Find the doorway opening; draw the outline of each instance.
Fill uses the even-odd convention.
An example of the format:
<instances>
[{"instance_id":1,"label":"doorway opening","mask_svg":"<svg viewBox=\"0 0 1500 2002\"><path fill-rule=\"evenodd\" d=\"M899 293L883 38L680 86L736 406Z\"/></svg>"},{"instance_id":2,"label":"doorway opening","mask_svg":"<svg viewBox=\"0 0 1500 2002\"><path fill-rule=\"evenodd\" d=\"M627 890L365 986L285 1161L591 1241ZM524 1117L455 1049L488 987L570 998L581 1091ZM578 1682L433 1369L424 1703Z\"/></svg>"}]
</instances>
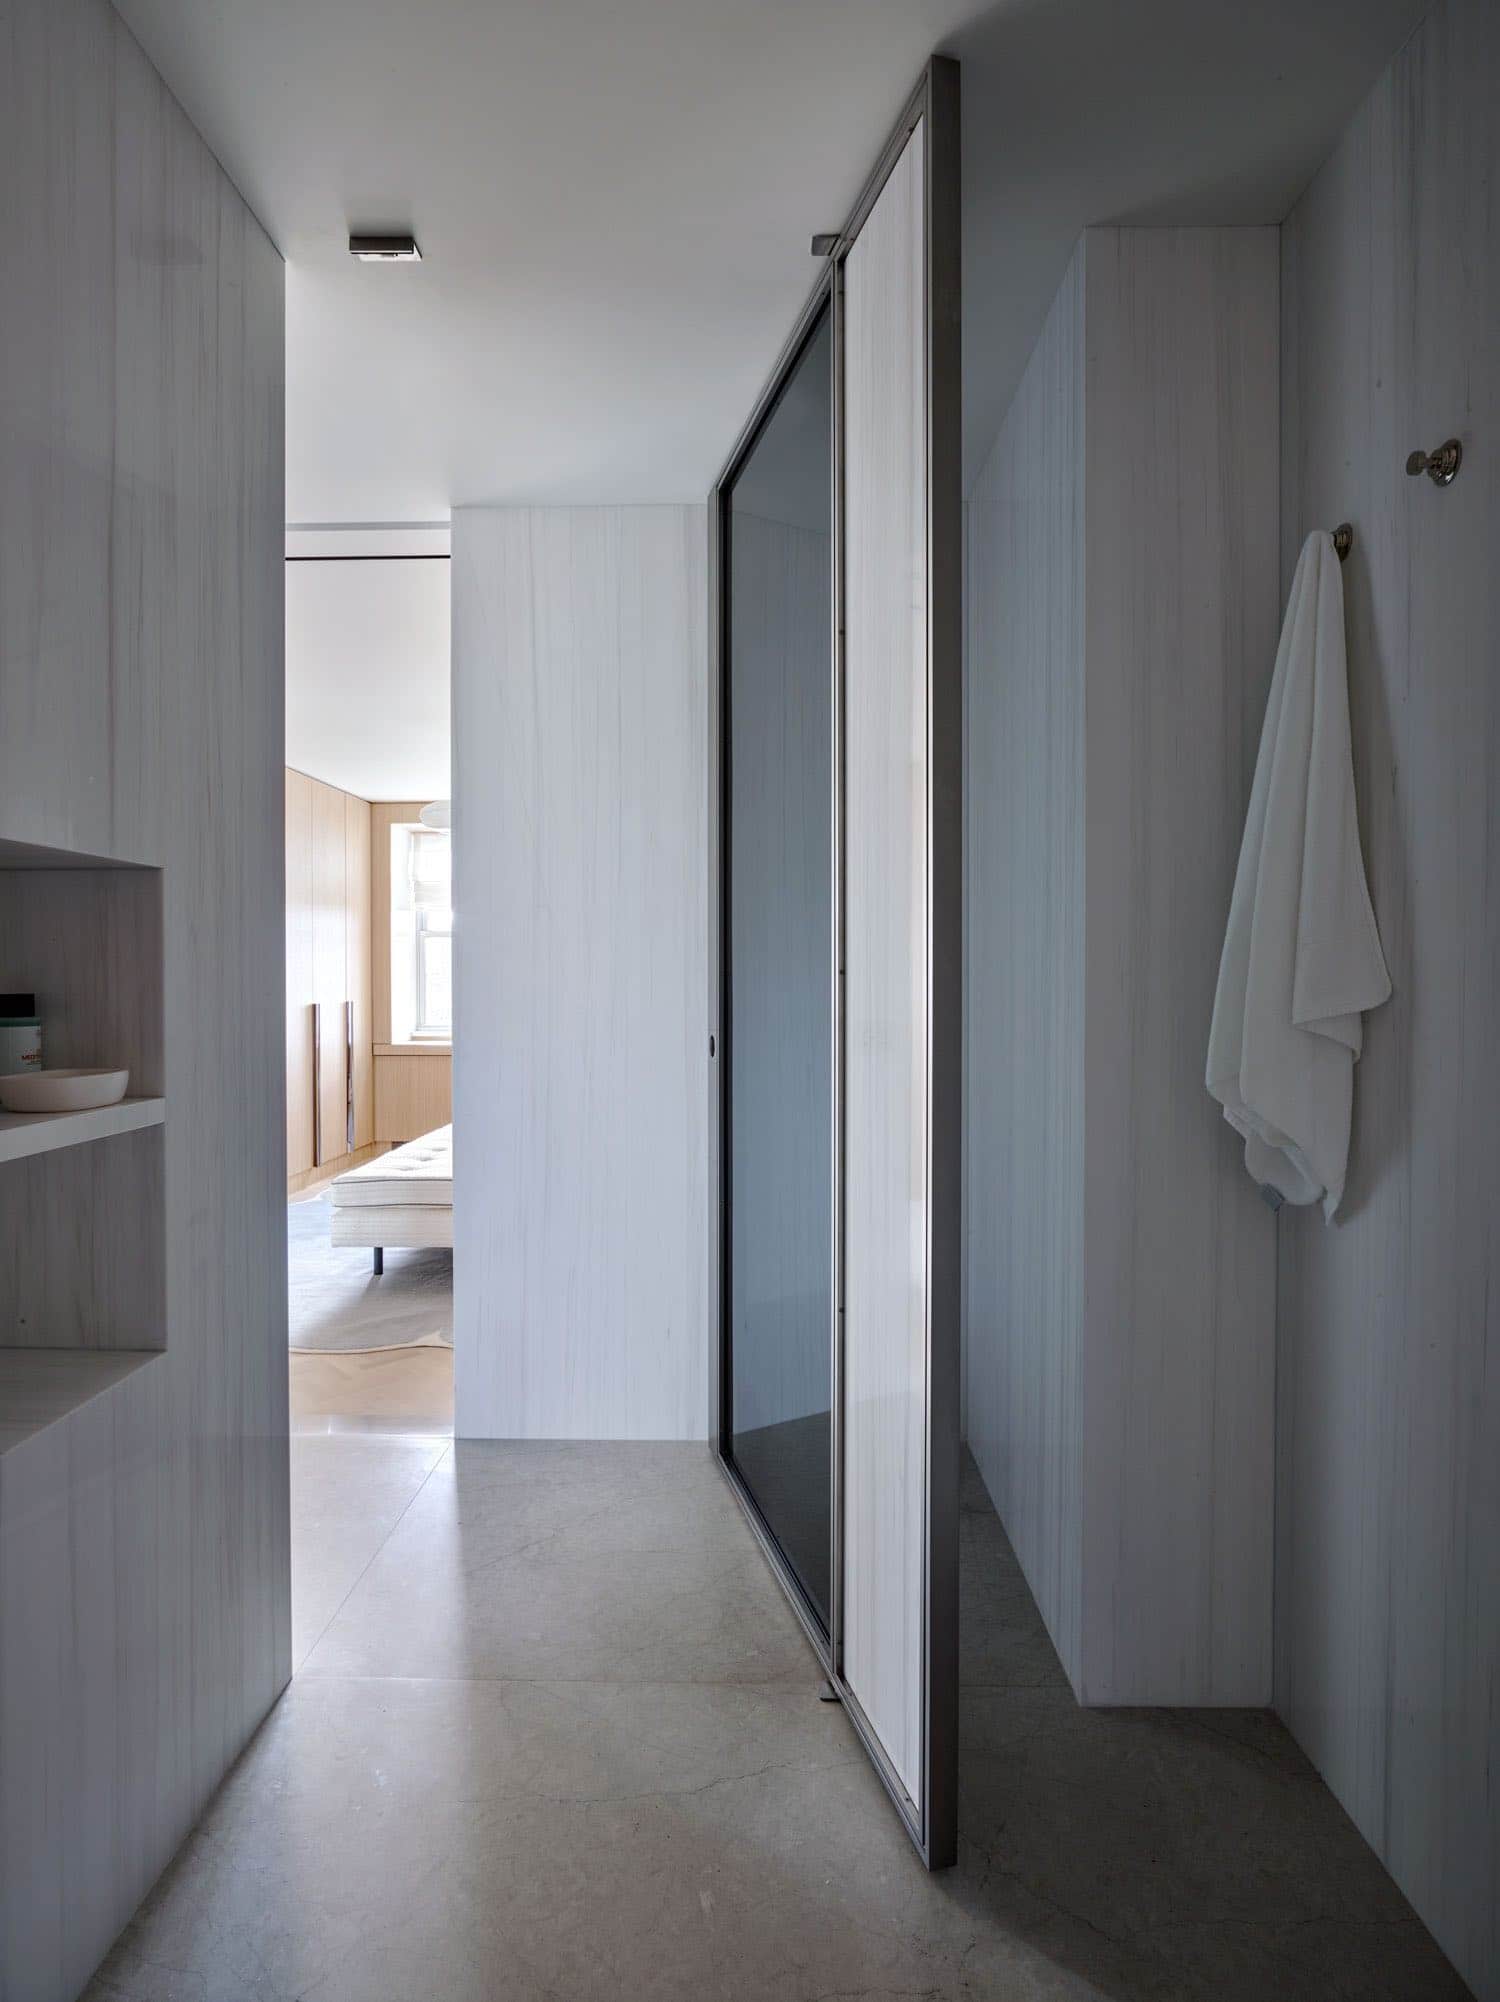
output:
<instances>
[{"instance_id":1,"label":"doorway opening","mask_svg":"<svg viewBox=\"0 0 1500 2002\"><path fill-rule=\"evenodd\" d=\"M454 1419L452 1082L453 846L450 803L448 558L446 528L289 528L286 570L286 1072L288 1341L292 1472L293 1668L301 1668L370 1559L372 1535L383 1537L451 1446Z\"/></svg>"}]
</instances>

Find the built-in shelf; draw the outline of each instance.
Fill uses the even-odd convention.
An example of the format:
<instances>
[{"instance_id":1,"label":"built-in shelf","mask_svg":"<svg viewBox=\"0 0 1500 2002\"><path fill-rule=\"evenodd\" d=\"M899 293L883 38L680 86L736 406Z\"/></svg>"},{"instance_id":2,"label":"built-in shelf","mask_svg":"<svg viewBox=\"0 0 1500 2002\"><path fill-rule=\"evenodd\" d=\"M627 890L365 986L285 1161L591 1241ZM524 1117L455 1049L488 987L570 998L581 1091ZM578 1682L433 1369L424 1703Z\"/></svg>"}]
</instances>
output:
<instances>
[{"instance_id":1,"label":"built-in shelf","mask_svg":"<svg viewBox=\"0 0 1500 2002\"><path fill-rule=\"evenodd\" d=\"M162 1097L128 1097L111 1106L84 1111L43 1114L20 1114L0 1111L0 1162L13 1161L163 1124L166 1104Z\"/></svg>"},{"instance_id":2,"label":"built-in shelf","mask_svg":"<svg viewBox=\"0 0 1500 2002\"><path fill-rule=\"evenodd\" d=\"M104 1393L138 1370L162 1358L164 1351L0 1347L0 1456Z\"/></svg>"},{"instance_id":3,"label":"built-in shelf","mask_svg":"<svg viewBox=\"0 0 1500 2002\"><path fill-rule=\"evenodd\" d=\"M107 1108L51 1114L0 1111L0 1342L7 1357L45 1350L64 1358L51 1396L41 1395L39 1424L47 1424L99 1393L136 1353L153 1354L166 1344L165 1103L166 1090L162 871L158 867L0 840L0 991L35 995L46 1068L125 1070L133 1096ZM0 1427L13 1437L4 1380L0 1377ZM37 1428L28 1418L22 1437Z\"/></svg>"}]
</instances>

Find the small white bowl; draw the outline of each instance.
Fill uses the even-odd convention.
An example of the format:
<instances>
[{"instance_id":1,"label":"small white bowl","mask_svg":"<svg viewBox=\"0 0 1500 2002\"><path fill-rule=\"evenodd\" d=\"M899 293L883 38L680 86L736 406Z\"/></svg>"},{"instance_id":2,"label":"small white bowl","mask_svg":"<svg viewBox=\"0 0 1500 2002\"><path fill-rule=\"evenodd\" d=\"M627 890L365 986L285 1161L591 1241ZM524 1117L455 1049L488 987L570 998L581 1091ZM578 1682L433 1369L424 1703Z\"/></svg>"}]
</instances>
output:
<instances>
[{"instance_id":1,"label":"small white bowl","mask_svg":"<svg viewBox=\"0 0 1500 2002\"><path fill-rule=\"evenodd\" d=\"M69 1112L100 1108L115 1104L124 1097L130 1076L129 1070L62 1068L0 1075L0 1105L11 1112L31 1114Z\"/></svg>"}]
</instances>

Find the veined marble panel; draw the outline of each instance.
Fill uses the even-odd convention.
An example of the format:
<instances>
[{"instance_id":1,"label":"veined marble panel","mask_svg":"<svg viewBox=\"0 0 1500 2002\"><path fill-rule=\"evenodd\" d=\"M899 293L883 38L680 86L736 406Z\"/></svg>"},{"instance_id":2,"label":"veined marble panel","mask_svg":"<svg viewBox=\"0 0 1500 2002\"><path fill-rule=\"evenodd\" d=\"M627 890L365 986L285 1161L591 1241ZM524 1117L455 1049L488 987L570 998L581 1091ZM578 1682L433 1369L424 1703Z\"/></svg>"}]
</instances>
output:
<instances>
[{"instance_id":1,"label":"veined marble panel","mask_svg":"<svg viewBox=\"0 0 1500 2002\"><path fill-rule=\"evenodd\" d=\"M1243 1168L1243 1149L1202 1084L1208 1024L1281 614L1277 583L1278 239L1272 228L1091 230L1085 235L1085 782L1086 902L1084 1288L1081 1449L1085 1488L1080 1693L1091 1702L1260 1705L1270 1697L1275 1282L1272 1221Z\"/></svg>"},{"instance_id":2,"label":"veined marble panel","mask_svg":"<svg viewBox=\"0 0 1500 2002\"><path fill-rule=\"evenodd\" d=\"M1271 1224L1201 1078L1212 997L1279 615L1276 567L1277 244L1274 230L1099 230L1081 242L970 506L968 656L966 1359L970 1439L1079 1697L1093 1703L1264 1704L1270 1696L1274 1259Z\"/></svg>"},{"instance_id":3,"label":"veined marble panel","mask_svg":"<svg viewBox=\"0 0 1500 2002\"><path fill-rule=\"evenodd\" d=\"M707 1303L706 526L702 507L456 509L453 521L454 842L456 950L454 1060L456 1423L462 1437L702 1438L706 1425Z\"/></svg>"},{"instance_id":4,"label":"veined marble panel","mask_svg":"<svg viewBox=\"0 0 1500 2002\"><path fill-rule=\"evenodd\" d=\"M967 1439L1064 1663L1076 1683L1079 1666L1081 1495L1079 1371L1083 1295L1084 663L1083 443L1084 255L1079 246L969 505L966 704L965 1369Z\"/></svg>"},{"instance_id":5,"label":"veined marble panel","mask_svg":"<svg viewBox=\"0 0 1500 2002\"><path fill-rule=\"evenodd\" d=\"M1279 1217L1276 1706L1479 1997L1500 1998L1500 1493L1500 1143L1493 1055L1500 1040L1500 874L1496 806L1500 753L1500 583L1495 558L1500 522L1500 13L1485 0L1441 0L1380 81L1283 229L1283 577L1308 529L1350 519L1355 537L1345 572L1351 719L1364 858L1394 993L1368 1020L1355 1086L1350 1182L1336 1226L1288 1209ZM1450 489L1404 475L1406 454L1459 436L1465 461Z\"/></svg>"},{"instance_id":6,"label":"veined marble panel","mask_svg":"<svg viewBox=\"0 0 1500 2002\"><path fill-rule=\"evenodd\" d=\"M166 1126L79 1150L67 1173L104 1148L153 1147L164 1212L165 1354L4 1455L0 1509L0 1993L34 2002L71 1999L181 1839L287 1678L289 1659L282 996L283 292L281 259L105 0L10 0L0 70L0 183L8 192L0 261L0 838L161 867L162 1020L140 1062L159 1064ZM33 1248L48 1268L28 1287L56 1295L72 1237L61 1229ZM126 1209L99 1226L97 1256L127 1260Z\"/></svg>"}]
</instances>

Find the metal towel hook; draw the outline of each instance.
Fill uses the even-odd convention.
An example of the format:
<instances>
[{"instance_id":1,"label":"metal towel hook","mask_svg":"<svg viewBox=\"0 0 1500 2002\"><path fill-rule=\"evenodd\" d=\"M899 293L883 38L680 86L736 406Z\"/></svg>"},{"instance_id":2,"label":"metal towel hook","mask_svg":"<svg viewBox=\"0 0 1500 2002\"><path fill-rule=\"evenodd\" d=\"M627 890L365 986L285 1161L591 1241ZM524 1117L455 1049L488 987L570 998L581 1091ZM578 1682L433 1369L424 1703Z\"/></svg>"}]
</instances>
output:
<instances>
[{"instance_id":1,"label":"metal towel hook","mask_svg":"<svg viewBox=\"0 0 1500 2002\"><path fill-rule=\"evenodd\" d=\"M1345 521L1336 527L1332 535L1333 545L1341 563L1346 560L1352 547L1353 535L1352 525Z\"/></svg>"},{"instance_id":2,"label":"metal towel hook","mask_svg":"<svg viewBox=\"0 0 1500 2002\"><path fill-rule=\"evenodd\" d=\"M1462 462L1462 447L1458 438L1450 438L1430 454L1417 450L1408 455L1405 469L1408 475L1415 476L1425 472L1438 487L1452 484Z\"/></svg>"}]
</instances>

